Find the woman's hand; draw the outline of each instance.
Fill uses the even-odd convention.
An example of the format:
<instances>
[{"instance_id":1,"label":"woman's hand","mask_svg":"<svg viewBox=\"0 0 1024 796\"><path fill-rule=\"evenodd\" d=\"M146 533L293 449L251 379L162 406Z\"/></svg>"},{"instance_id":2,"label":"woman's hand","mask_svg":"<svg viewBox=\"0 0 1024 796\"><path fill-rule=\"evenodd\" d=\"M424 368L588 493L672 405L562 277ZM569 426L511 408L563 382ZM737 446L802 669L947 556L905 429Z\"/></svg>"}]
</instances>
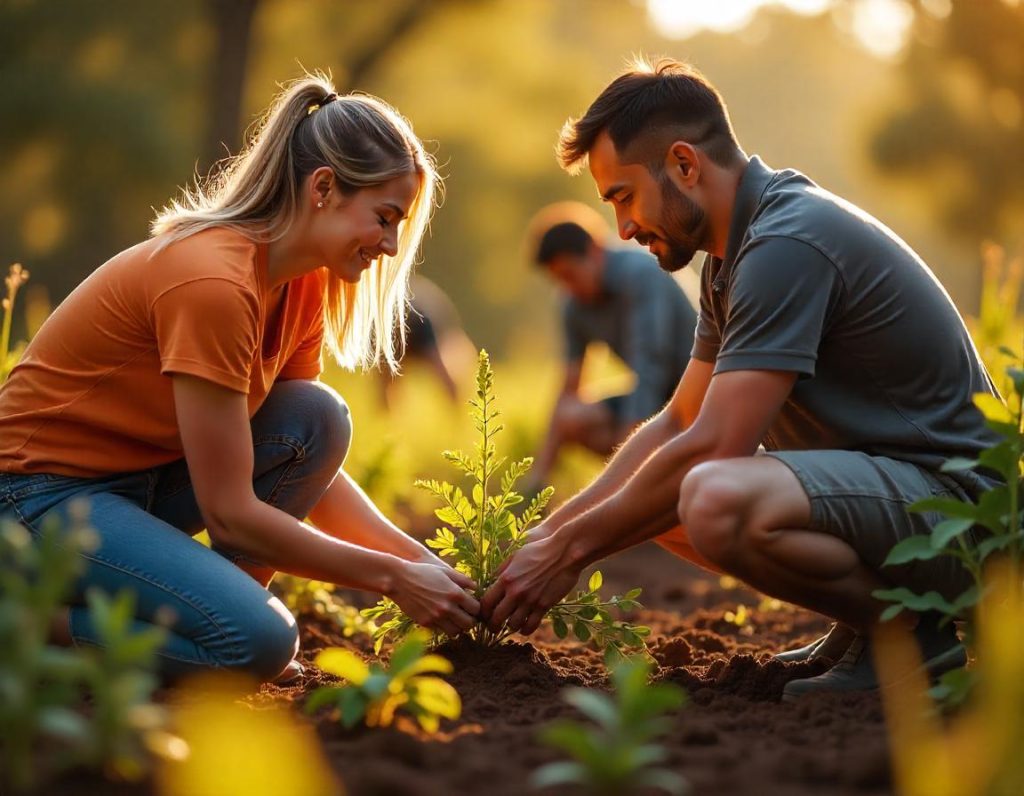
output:
<instances>
[{"instance_id":1,"label":"woman's hand","mask_svg":"<svg viewBox=\"0 0 1024 796\"><path fill-rule=\"evenodd\" d=\"M404 561L399 569L394 587L388 595L416 623L451 637L458 636L461 632L470 630L478 621L479 603L466 589L473 590L476 586L472 579L452 568L436 556L432 556L434 560L425 560L417 562Z\"/></svg>"}]
</instances>

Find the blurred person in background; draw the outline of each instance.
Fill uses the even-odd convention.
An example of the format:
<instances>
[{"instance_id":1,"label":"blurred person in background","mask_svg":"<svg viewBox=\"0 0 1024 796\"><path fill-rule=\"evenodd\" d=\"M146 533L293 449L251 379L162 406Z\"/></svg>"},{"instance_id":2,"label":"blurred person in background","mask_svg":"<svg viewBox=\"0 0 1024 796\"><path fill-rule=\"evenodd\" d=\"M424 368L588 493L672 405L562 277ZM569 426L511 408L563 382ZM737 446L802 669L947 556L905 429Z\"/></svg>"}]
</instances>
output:
<instances>
[{"instance_id":1,"label":"blurred person in background","mask_svg":"<svg viewBox=\"0 0 1024 796\"><path fill-rule=\"evenodd\" d=\"M535 631L545 611L573 587L584 566L649 538L701 567L727 573L762 592L837 620L828 636L776 657L790 661L819 659L835 663L825 674L787 682L783 698L795 699L811 693L876 690L880 684L872 660L875 630L886 604L872 596L876 590L898 586L955 600L974 580L953 556L885 567L888 552L903 539L930 534L941 514L907 512L911 503L940 495L974 502L1000 482L968 468L944 473L942 464L954 457L973 458L999 441L971 400L976 393L997 394L956 307L923 261L885 225L793 170L776 170L741 150L719 92L692 66L667 59L655 65L640 62L607 86L580 119L566 123L558 149L562 166L575 172L586 161L601 197L615 208L619 235L648 246L666 269L682 269L699 249L707 253L701 276L700 314L690 362L668 407L630 436L595 482L548 517L509 561L480 604L492 626ZM935 677L967 662L955 629L937 613L905 613L895 619L918 644L927 674ZM976 525L960 536L966 545L977 545L983 532Z\"/></svg>"},{"instance_id":2,"label":"blurred person in background","mask_svg":"<svg viewBox=\"0 0 1024 796\"><path fill-rule=\"evenodd\" d=\"M560 202L542 209L532 221L528 235L533 262L557 285L563 298L561 323L564 341L564 379L543 442L530 475L532 492L546 482L560 450L567 444L575 444L606 457L641 423L659 411L670 398L687 365L696 323L696 313L677 281L659 267L656 259L637 247L615 248L605 245L610 233L599 213L577 202ZM590 401L581 396L580 389L587 349L595 343L605 343L630 369L636 378L631 392Z\"/></svg>"},{"instance_id":3,"label":"blurred person in background","mask_svg":"<svg viewBox=\"0 0 1024 796\"><path fill-rule=\"evenodd\" d=\"M137 593L137 622L144 627L169 612L175 617L158 659L163 676L172 678L209 668L243 670L264 680L297 674L298 629L283 604L265 589L276 570L391 596L414 621L453 636L473 625L479 604L464 590L474 585L383 516L341 468L351 439L351 420L345 402L319 379L325 345L342 366L397 365L394 327L402 334L409 275L435 200L436 169L406 120L386 103L365 95L338 96L325 76L297 79L278 96L242 153L211 179L158 213L150 239L118 254L88 277L45 322L0 391L0 512L23 523L34 534L51 517L66 517L69 505L84 497L100 541L53 631L55 643L96 644L99 639L82 599L87 588ZM205 528L213 549L191 538Z\"/></svg>"},{"instance_id":4,"label":"blurred person in background","mask_svg":"<svg viewBox=\"0 0 1024 796\"><path fill-rule=\"evenodd\" d=\"M459 384L465 382L476 356L476 348L464 331L455 306L448 295L434 282L421 274L414 274L410 281L410 298L406 320L405 341L401 360L401 364L423 365L436 380L452 403L457 402L460 393ZM381 371L381 400L386 409L393 408L395 401L394 394L402 374L389 370Z\"/></svg>"}]
</instances>

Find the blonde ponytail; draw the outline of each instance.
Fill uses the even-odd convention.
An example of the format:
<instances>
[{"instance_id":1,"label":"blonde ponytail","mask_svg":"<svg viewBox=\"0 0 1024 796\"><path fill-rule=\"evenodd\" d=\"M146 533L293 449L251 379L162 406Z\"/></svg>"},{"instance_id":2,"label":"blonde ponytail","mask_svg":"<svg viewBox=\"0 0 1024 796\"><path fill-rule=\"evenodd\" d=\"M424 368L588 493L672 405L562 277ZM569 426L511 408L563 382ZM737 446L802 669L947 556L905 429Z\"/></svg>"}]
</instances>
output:
<instances>
[{"instance_id":1,"label":"blonde ponytail","mask_svg":"<svg viewBox=\"0 0 1024 796\"><path fill-rule=\"evenodd\" d=\"M207 182L185 190L181 199L164 208L150 227L153 236L163 236L159 248L211 227L228 227L261 243L280 239L292 225L299 210L298 197L303 178L318 167L330 166L343 192L351 193L412 172L419 176L420 188L400 233L395 257L382 256L377 266L367 271L356 285L325 274L324 315L327 345L342 367L366 367L384 360L392 370L398 369L398 341L404 340L405 306L408 300L408 281L422 237L427 227L439 185L435 166L406 119L384 101L365 94L337 95L328 77L317 72L286 85L257 124L241 154L224 162Z\"/></svg>"}]
</instances>

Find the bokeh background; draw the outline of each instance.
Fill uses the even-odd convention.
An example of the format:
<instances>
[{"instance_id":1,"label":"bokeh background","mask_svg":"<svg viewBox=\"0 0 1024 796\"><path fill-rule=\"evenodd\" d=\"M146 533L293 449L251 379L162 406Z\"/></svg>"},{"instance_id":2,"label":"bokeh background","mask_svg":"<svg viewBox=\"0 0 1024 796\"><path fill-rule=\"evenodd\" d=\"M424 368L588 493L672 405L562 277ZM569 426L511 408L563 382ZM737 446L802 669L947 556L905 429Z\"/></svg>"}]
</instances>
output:
<instances>
[{"instance_id":1,"label":"bokeh background","mask_svg":"<svg viewBox=\"0 0 1024 796\"><path fill-rule=\"evenodd\" d=\"M981 293L984 240L1018 253L1024 241L1024 2L1013 0L362 0L0 0L0 257L31 269L29 295L55 303L113 253L144 238L155 210L240 143L244 131L284 81L316 68L331 72L340 91L361 90L384 97L409 117L444 168L447 192L424 248L421 271L448 292L474 345L488 347L497 362L498 394L506 407L512 453L530 451L554 395L560 351L553 290L526 260L522 229L534 211L547 202L574 197L602 209L589 177L567 177L556 165L552 148L564 119L580 114L634 52L691 59L726 97L741 144L776 168L794 167L880 218L922 254L965 314L976 314ZM435 385L410 368L409 381L385 414L373 376L330 375L354 407L358 434L351 467L371 485L412 475L413 447L436 452L459 442L455 429L469 426L461 407L449 408ZM24 308L22 301L14 336L27 336Z\"/></svg>"}]
</instances>

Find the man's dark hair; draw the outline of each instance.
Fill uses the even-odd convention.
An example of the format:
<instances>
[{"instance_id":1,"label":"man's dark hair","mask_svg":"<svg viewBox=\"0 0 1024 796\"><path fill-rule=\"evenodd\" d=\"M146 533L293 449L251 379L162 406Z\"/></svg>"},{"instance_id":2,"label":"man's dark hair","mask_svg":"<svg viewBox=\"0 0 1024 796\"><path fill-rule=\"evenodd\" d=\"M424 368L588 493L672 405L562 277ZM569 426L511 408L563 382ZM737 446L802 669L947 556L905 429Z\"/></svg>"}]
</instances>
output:
<instances>
[{"instance_id":1,"label":"man's dark hair","mask_svg":"<svg viewBox=\"0 0 1024 796\"><path fill-rule=\"evenodd\" d=\"M667 147L673 140L683 140L704 151L714 163L725 166L733 162L740 150L724 102L718 92L694 66L671 59L661 59L654 66L640 59L604 89L580 119L566 121L556 149L560 165L571 173L578 173L600 133L607 130L617 153L628 162L643 162L653 170L659 169ZM637 152L628 152L635 143Z\"/></svg>"},{"instance_id":2,"label":"man's dark hair","mask_svg":"<svg viewBox=\"0 0 1024 796\"><path fill-rule=\"evenodd\" d=\"M556 224L548 229L539 239L535 256L535 261L538 265L547 266L558 256L563 255L584 256L594 243L594 238L581 226L572 220Z\"/></svg>"}]
</instances>

